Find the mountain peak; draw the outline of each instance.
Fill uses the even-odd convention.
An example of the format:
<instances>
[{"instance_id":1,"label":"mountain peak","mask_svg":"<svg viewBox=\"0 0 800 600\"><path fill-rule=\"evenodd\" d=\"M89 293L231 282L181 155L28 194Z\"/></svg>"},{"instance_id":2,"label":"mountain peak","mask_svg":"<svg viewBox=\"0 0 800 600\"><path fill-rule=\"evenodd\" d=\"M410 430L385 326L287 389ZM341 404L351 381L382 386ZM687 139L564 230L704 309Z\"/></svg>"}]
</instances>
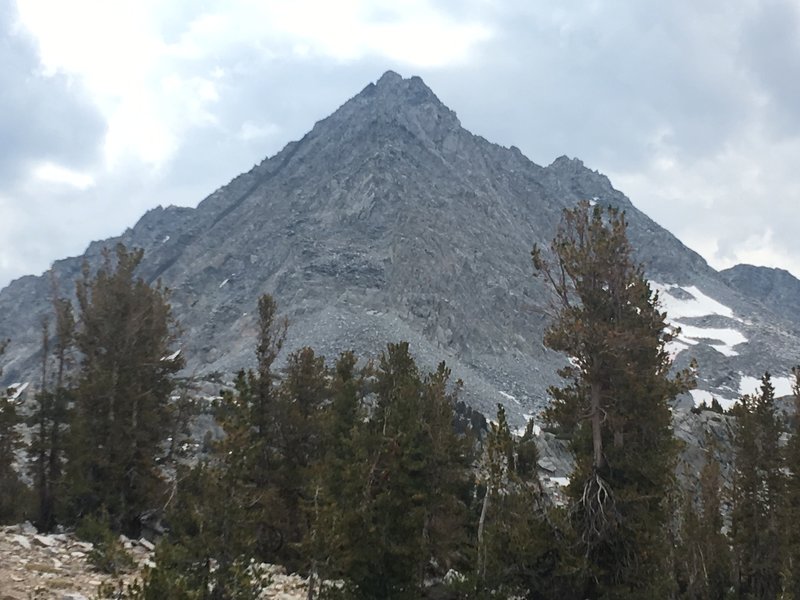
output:
<instances>
[{"instance_id":1,"label":"mountain peak","mask_svg":"<svg viewBox=\"0 0 800 600\"><path fill-rule=\"evenodd\" d=\"M402 82L403 80L402 76L396 72L392 70L387 70L378 80L375 84L379 87L384 87L395 86Z\"/></svg>"},{"instance_id":2,"label":"mountain peak","mask_svg":"<svg viewBox=\"0 0 800 600\"><path fill-rule=\"evenodd\" d=\"M800 344L800 285L752 277L735 286L639 211L605 177L575 159L560 157L545 169L460 127L457 119L418 76L406 78L391 71L380 76L300 139L213 193L194 209L155 209L117 239L94 243L84 257L92 265L100 264L100 247L120 242L146 250L140 273L147 281L161 280L172 290L171 303L183 330L187 372L232 374L253 363L254 305L261 293L271 292L292 322L286 351L309 345L328 357L350 348L363 357L378 355L389 340L406 339L428 369L445 357L455 376L465 381L465 397L485 411L495 411L497 401L506 402L515 423L542 408L564 359L542 347L548 293L544 281L531 277L529 253L532 243L547 244L556 232L562 209L588 199L627 210L630 240L651 279L674 291L680 281L683 293L671 294L670 302L691 318L691 334L678 347L678 369L695 357L704 364L700 390L731 401L738 392L740 380L768 370L787 378ZM14 339L4 358L3 382L33 380L41 362L40 319L51 310L49 277L19 280L0 293L0 339ZM62 283L80 277L83 257L55 263L54 272ZM696 309L706 296L730 313Z\"/></svg>"},{"instance_id":3,"label":"mountain peak","mask_svg":"<svg viewBox=\"0 0 800 600\"><path fill-rule=\"evenodd\" d=\"M388 70L374 83L370 83L359 93L323 122L337 128L336 138L341 141L347 139L356 132L366 127L382 127L387 134L392 131L391 127L399 125L404 130L419 139L438 146L445 137L460 130L461 125L455 113L442 103L439 99L420 77L416 76L405 78L393 71Z\"/></svg>"},{"instance_id":4,"label":"mountain peak","mask_svg":"<svg viewBox=\"0 0 800 600\"><path fill-rule=\"evenodd\" d=\"M451 113L441 102L420 77L415 75L408 78L404 78L394 71L388 70L380 77L375 84L368 85L359 96L377 97L386 102L397 105L404 105L413 106L428 103Z\"/></svg>"}]
</instances>

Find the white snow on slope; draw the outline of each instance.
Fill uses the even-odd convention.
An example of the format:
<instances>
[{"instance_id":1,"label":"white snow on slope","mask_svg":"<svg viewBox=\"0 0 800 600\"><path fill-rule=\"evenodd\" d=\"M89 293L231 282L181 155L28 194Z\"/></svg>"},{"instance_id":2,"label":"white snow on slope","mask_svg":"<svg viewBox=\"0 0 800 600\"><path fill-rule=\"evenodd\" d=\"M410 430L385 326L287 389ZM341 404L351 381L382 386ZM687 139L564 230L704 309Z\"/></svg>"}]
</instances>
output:
<instances>
[{"instance_id":1,"label":"white snow on slope","mask_svg":"<svg viewBox=\"0 0 800 600\"><path fill-rule=\"evenodd\" d=\"M8 401L13 402L17 400L21 395L29 386L29 382L22 383L18 382L10 385L8 388L9 395L7 399Z\"/></svg>"},{"instance_id":2,"label":"white snow on slope","mask_svg":"<svg viewBox=\"0 0 800 600\"><path fill-rule=\"evenodd\" d=\"M675 284L666 284L650 281L651 288L659 293L659 302L661 309L666 310L668 322L682 330L677 339L668 344L666 348L673 359L681 352L703 340L709 340L708 345L724 355L730 357L739 355L734 348L737 344L747 343L748 339L738 330L731 328L707 328L682 323L681 319L715 316L720 316L743 322L740 318L736 317L731 308L715 300L701 291L695 286L682 287ZM678 298L679 294L685 298Z\"/></svg>"},{"instance_id":3,"label":"white snow on slope","mask_svg":"<svg viewBox=\"0 0 800 600\"><path fill-rule=\"evenodd\" d=\"M681 329L681 333L678 338L681 342L691 345L695 345L701 340L707 339L712 341L709 345L726 356L736 356L739 354L732 348L739 344L745 343L749 340L742 333L737 330L729 328L705 328L678 323Z\"/></svg>"},{"instance_id":4,"label":"white snow on slope","mask_svg":"<svg viewBox=\"0 0 800 600\"><path fill-rule=\"evenodd\" d=\"M515 402L516 404L520 404L516 397L504 391L498 391L499 394L506 399Z\"/></svg>"},{"instance_id":5,"label":"white snow on slope","mask_svg":"<svg viewBox=\"0 0 800 600\"><path fill-rule=\"evenodd\" d=\"M520 437L524 436L526 432L527 427L527 423L535 417L531 414L523 414L523 418L525 419L526 425L520 427L516 429L512 432L515 436ZM534 423L532 432L534 436L540 436L541 432L541 428Z\"/></svg>"},{"instance_id":6,"label":"white snow on slope","mask_svg":"<svg viewBox=\"0 0 800 600\"><path fill-rule=\"evenodd\" d=\"M180 354L182 349L178 349L178 350L171 354L167 356L161 358L162 361L172 361L176 359Z\"/></svg>"},{"instance_id":7,"label":"white snow on slope","mask_svg":"<svg viewBox=\"0 0 800 600\"><path fill-rule=\"evenodd\" d=\"M651 280L650 284L652 289L659 292L659 299L661 306L667 313L670 320L717 315L741 321L733 315L733 310L703 293L695 286L682 287L675 284L663 284ZM690 294L691 298L681 299L671 294L672 289Z\"/></svg>"},{"instance_id":8,"label":"white snow on slope","mask_svg":"<svg viewBox=\"0 0 800 600\"><path fill-rule=\"evenodd\" d=\"M689 348L688 344L681 341L675 339L665 345L665 348L669 355L672 361L674 361L678 354L683 351Z\"/></svg>"},{"instance_id":9,"label":"white snow on slope","mask_svg":"<svg viewBox=\"0 0 800 600\"><path fill-rule=\"evenodd\" d=\"M713 398L715 397L724 410L728 410L738 402L738 398L732 399L723 397L711 392L705 390L695 389L689 392L693 398L695 406L699 406L705 402L709 406ZM739 395L757 395L760 393L761 379L754 377L740 374ZM793 394L793 377L782 377L778 376L771 379L773 385L775 389L775 396L779 397Z\"/></svg>"},{"instance_id":10,"label":"white snow on slope","mask_svg":"<svg viewBox=\"0 0 800 600\"><path fill-rule=\"evenodd\" d=\"M772 384L775 389L775 397L785 396L793 394L793 377L777 377L773 376L771 379ZM742 395L748 394L753 395L758 395L760 391L761 382L760 378L742 375L739 386L739 393Z\"/></svg>"},{"instance_id":11,"label":"white snow on slope","mask_svg":"<svg viewBox=\"0 0 800 600\"><path fill-rule=\"evenodd\" d=\"M713 398L715 397L724 410L728 410L738 402L738 399L731 399L722 397L714 394L706 390L694 389L689 392L693 398L695 406L699 406L704 403L710 407Z\"/></svg>"}]
</instances>

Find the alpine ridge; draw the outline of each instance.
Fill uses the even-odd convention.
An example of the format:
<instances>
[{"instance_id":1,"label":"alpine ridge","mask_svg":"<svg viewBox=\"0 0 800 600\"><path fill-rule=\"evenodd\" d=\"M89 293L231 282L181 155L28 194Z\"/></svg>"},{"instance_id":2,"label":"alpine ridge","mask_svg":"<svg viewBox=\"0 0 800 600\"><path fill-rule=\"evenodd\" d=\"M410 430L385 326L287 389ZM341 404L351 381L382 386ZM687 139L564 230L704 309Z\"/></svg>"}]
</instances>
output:
<instances>
[{"instance_id":1,"label":"alpine ridge","mask_svg":"<svg viewBox=\"0 0 800 600\"><path fill-rule=\"evenodd\" d=\"M739 285L731 273L720 273L639 210L604 176L575 159L560 157L547 167L536 165L515 148L503 148L469 132L418 76L406 79L390 70L312 128L305 136L213 192L195 208L169 206L151 210L119 237L90 244L84 256L59 260L51 268L63 291L70 293L83 261L96 264L102 247L120 242L146 250L140 274L150 282L160 278L171 291L173 310L182 327L182 349L188 376L230 378L237 369L251 365L255 333L255 302L262 293L272 293L291 323L286 351L308 344L330 358L351 348L361 357L375 356L389 341L408 340L420 363L429 367L444 359L465 385L465 396L474 407L491 415L501 402L516 424L548 403L547 389L566 359L543 348L542 335L551 315L548 292L532 271L529 254L534 243L548 244L564 209L584 199L626 211L630 237L651 281L659 290L670 319L684 331L672 349L678 366L686 366L693 356L700 363L700 381L693 400L715 397L731 402L768 368L781 386L798 360L800 317L764 300L757 286ZM19 278L0 292L0 338L10 338L3 383L35 381L41 317L50 310L51 276Z\"/></svg>"}]
</instances>

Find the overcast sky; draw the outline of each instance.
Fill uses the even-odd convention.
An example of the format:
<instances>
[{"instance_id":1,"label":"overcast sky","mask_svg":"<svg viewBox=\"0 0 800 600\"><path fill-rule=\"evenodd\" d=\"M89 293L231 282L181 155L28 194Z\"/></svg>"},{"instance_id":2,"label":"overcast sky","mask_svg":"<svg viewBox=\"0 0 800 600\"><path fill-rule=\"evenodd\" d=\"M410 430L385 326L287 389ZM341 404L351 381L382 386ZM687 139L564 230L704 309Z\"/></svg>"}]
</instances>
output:
<instances>
[{"instance_id":1,"label":"overcast sky","mask_svg":"<svg viewBox=\"0 0 800 600\"><path fill-rule=\"evenodd\" d=\"M719 269L740 262L782 267L800 276L800 4L795 0L676 1L392 0L241 0L114 0L0 0L0 237L0 287L19 275L43 272L53 260L82 253L90 241L119 234L154 205L194 205L218 187L294 140L389 68L405 76L420 75L469 130L503 146L517 145L533 161L546 166L560 154L581 158L587 166L605 173L634 203Z\"/></svg>"}]
</instances>

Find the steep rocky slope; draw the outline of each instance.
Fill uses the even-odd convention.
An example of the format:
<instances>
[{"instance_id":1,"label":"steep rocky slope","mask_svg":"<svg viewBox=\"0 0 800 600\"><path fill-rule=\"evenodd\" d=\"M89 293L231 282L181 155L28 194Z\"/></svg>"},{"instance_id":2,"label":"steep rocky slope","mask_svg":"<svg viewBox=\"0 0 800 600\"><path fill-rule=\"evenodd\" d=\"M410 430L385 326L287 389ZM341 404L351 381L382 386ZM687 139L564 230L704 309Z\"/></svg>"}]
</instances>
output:
<instances>
[{"instance_id":1,"label":"steep rocky slope","mask_svg":"<svg viewBox=\"0 0 800 600\"><path fill-rule=\"evenodd\" d=\"M465 382L467 398L476 407L492 414L497 401L505 404L516 423L545 406L548 385L556 382L555 370L564 360L542 347L542 335L549 319L549 296L542 282L533 278L529 255L532 244L551 240L563 208L585 199L626 210L630 224L629 234L650 277L662 291L671 318L685 330L682 341L674 346L679 366L697 357L702 379L696 400L715 395L731 401L767 368L784 379L799 356L798 318L788 313L774 313L754 291L734 285L640 211L602 175L585 167L579 160L561 157L545 168L532 163L515 148L502 148L464 130L456 117L419 78L388 72L295 142L211 194L195 208L156 208L116 239L91 244L84 256L59 261L52 267L63 288L70 289L84 259L96 263L101 247L120 241L147 251L141 274L149 280L161 279L172 289L172 303L183 330L182 343L188 374L229 373L252 362L255 302L260 293L273 293L291 322L289 348L310 344L329 357L349 348L363 356L377 354L388 340L407 339L422 363L431 366L443 358ZM48 276L20 278L0 292L0 336L11 338L4 375L5 383L30 380L36 368L39 319L47 311L51 284Z\"/></svg>"},{"instance_id":2,"label":"steep rocky slope","mask_svg":"<svg viewBox=\"0 0 800 600\"><path fill-rule=\"evenodd\" d=\"M796 324L800 318L800 281L787 271L782 269L740 264L728 269L723 270L719 273L729 285L744 294L759 301L768 309L785 320Z\"/></svg>"}]
</instances>

